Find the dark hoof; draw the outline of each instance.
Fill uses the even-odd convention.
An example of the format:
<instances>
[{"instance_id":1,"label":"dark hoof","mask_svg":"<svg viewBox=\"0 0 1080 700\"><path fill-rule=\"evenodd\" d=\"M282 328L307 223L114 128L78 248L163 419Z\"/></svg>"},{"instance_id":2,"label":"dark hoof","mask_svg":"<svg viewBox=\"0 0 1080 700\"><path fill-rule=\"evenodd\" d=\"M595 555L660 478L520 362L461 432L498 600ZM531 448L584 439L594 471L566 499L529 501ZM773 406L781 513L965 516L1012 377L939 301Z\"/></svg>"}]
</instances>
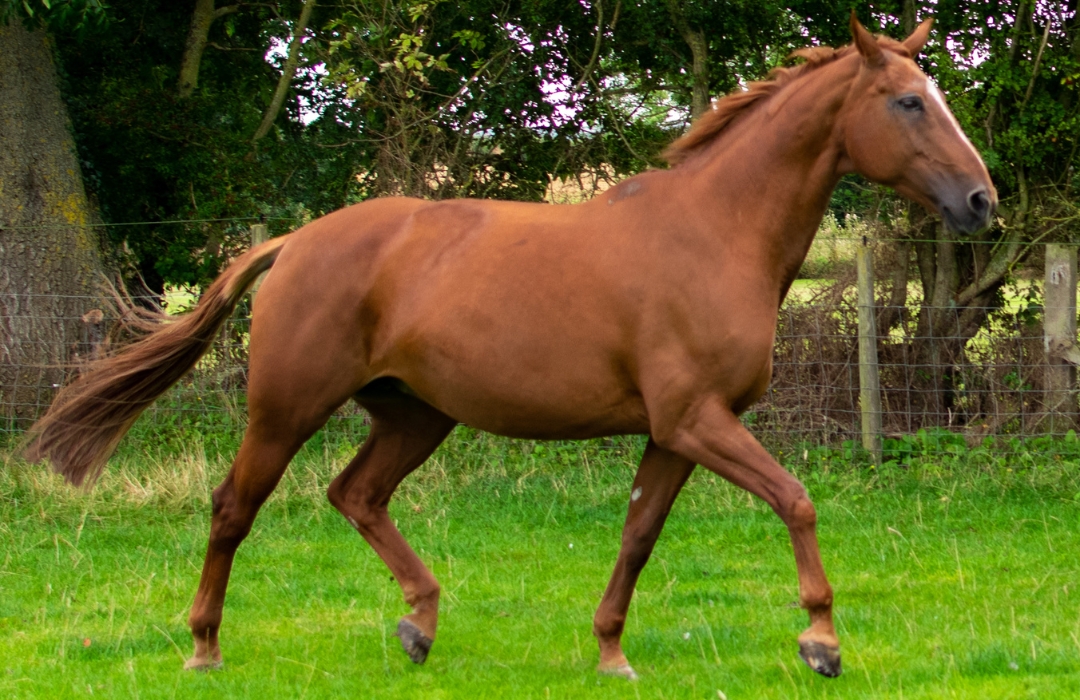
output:
<instances>
[{"instance_id":1,"label":"dark hoof","mask_svg":"<svg viewBox=\"0 0 1080 700\"><path fill-rule=\"evenodd\" d=\"M400 639L403 648L413 662L417 664L424 664L433 643L412 621L402 618L399 623L396 634Z\"/></svg>"},{"instance_id":2,"label":"dark hoof","mask_svg":"<svg viewBox=\"0 0 1080 700\"><path fill-rule=\"evenodd\" d=\"M821 675L832 678L837 677L841 674L841 661L839 649L831 648L817 642L802 642L800 646L799 655L808 666Z\"/></svg>"}]
</instances>

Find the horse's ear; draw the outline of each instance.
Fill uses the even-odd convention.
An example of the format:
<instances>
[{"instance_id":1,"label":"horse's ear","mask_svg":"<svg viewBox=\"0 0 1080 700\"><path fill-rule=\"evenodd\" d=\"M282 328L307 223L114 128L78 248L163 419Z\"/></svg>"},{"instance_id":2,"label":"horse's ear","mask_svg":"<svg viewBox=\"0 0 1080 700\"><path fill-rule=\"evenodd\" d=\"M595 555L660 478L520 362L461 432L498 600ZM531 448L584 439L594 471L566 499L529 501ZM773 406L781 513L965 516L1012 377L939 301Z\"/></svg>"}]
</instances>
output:
<instances>
[{"instance_id":1,"label":"horse's ear","mask_svg":"<svg viewBox=\"0 0 1080 700\"><path fill-rule=\"evenodd\" d=\"M855 46L869 65L880 65L884 59L881 48L876 39L858 20L854 9L852 9L850 19L850 26Z\"/></svg>"},{"instance_id":2,"label":"horse's ear","mask_svg":"<svg viewBox=\"0 0 1080 700\"><path fill-rule=\"evenodd\" d=\"M926 43L933 23L933 18L928 18L921 23L914 31L911 35L902 42L903 46L907 49L911 56L914 57L919 54Z\"/></svg>"}]
</instances>

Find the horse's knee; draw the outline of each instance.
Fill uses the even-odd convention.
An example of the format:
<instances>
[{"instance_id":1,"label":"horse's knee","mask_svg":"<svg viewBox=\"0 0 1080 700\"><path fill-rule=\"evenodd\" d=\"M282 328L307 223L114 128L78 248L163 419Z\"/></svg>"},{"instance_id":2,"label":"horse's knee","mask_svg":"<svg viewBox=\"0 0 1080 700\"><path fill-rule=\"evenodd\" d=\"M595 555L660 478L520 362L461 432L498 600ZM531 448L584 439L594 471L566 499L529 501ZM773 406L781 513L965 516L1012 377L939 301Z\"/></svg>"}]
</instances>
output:
<instances>
[{"instance_id":1,"label":"horse's knee","mask_svg":"<svg viewBox=\"0 0 1080 700\"><path fill-rule=\"evenodd\" d=\"M803 487L800 485L795 489L780 502L778 510L781 517L790 529L811 529L816 527L816 510Z\"/></svg>"}]
</instances>

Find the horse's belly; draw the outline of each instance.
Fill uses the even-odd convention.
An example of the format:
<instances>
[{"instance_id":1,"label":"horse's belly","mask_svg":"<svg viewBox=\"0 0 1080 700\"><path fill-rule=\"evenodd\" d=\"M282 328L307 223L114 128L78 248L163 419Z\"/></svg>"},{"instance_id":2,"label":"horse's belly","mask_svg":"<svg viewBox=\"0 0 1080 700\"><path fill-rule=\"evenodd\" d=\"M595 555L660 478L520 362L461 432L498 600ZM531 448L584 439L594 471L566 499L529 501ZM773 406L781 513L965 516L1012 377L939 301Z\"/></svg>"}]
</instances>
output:
<instances>
[{"instance_id":1,"label":"horse's belly","mask_svg":"<svg viewBox=\"0 0 1080 700\"><path fill-rule=\"evenodd\" d=\"M517 403L488 403L483 406L455 406L445 411L466 425L495 434L509 437L532 439L584 439L623 434L645 434L649 432L648 422L643 403L639 400L597 411L581 411L551 410L547 407L528 406Z\"/></svg>"},{"instance_id":2,"label":"horse's belly","mask_svg":"<svg viewBox=\"0 0 1080 700\"><path fill-rule=\"evenodd\" d=\"M459 366L452 374L418 376L405 380L417 396L460 422L491 433L512 437L538 439L581 439L618 434L649 432L648 418L641 395L632 387L624 386L613 377L602 378L595 375L587 378L556 374L538 375L526 378L512 374L500 375L496 370L472 372Z\"/></svg>"}]
</instances>

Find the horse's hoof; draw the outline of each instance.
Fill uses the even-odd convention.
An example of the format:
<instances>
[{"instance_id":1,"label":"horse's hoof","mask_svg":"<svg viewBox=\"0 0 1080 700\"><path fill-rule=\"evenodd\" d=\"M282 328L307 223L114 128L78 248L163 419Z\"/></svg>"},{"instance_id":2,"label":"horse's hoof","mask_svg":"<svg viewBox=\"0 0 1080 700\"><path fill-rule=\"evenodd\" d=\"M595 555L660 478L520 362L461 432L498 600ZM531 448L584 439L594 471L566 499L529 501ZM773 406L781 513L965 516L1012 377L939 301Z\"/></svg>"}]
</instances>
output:
<instances>
[{"instance_id":1,"label":"horse's hoof","mask_svg":"<svg viewBox=\"0 0 1080 700\"><path fill-rule=\"evenodd\" d=\"M184 666L184 670L203 672L207 672L219 669L223 667L223 662L220 660L215 660L196 657L192 657L185 662Z\"/></svg>"},{"instance_id":2,"label":"horse's hoof","mask_svg":"<svg viewBox=\"0 0 1080 700\"><path fill-rule=\"evenodd\" d=\"M637 681L640 677L628 663L624 663L617 666L607 667L599 667L598 672L603 675L615 676L624 678L629 681Z\"/></svg>"},{"instance_id":3,"label":"horse's hoof","mask_svg":"<svg viewBox=\"0 0 1080 700\"><path fill-rule=\"evenodd\" d=\"M828 647L818 642L809 641L800 643L799 655L810 668L821 675L831 678L838 677L841 673L841 659L839 649Z\"/></svg>"},{"instance_id":4,"label":"horse's hoof","mask_svg":"<svg viewBox=\"0 0 1080 700\"><path fill-rule=\"evenodd\" d=\"M429 638L413 623L403 617L399 622L396 634L400 639L403 648L413 663L424 664L434 641Z\"/></svg>"}]
</instances>

